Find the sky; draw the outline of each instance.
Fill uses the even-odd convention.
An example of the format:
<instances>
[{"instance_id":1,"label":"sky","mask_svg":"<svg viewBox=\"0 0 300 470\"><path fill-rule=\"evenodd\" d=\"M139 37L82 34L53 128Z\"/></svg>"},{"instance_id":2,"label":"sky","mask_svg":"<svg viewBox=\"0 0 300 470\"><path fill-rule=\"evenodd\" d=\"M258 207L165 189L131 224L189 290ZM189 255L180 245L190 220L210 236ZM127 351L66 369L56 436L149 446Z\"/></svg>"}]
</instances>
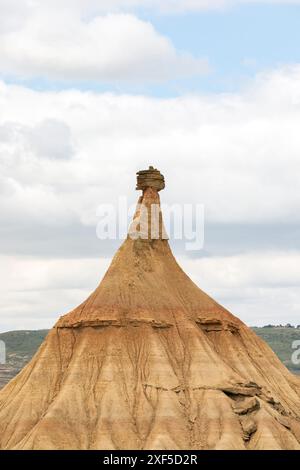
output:
<instances>
[{"instance_id":1,"label":"sky","mask_svg":"<svg viewBox=\"0 0 300 470\"><path fill-rule=\"evenodd\" d=\"M0 0L0 330L50 328L58 318L82 302L99 283L121 241L102 241L96 237L97 207L104 203L118 204L118 198L127 196L129 203L136 202L135 172L152 164L165 175L166 189L160 194L164 204L181 203L203 204L205 213L205 242L202 250L187 252L181 242L169 240L179 263L200 287L249 325L276 323L300 324L300 47L300 1L194 0Z\"/></svg>"}]
</instances>

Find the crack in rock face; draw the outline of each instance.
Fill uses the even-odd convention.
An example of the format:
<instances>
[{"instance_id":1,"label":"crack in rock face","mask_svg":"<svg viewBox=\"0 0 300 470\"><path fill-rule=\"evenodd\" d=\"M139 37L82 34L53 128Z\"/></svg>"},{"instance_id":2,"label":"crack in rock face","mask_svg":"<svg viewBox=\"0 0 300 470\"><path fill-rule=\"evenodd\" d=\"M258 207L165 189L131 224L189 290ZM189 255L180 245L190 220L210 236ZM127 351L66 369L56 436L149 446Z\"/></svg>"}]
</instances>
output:
<instances>
[{"instance_id":1,"label":"crack in rock face","mask_svg":"<svg viewBox=\"0 0 300 470\"><path fill-rule=\"evenodd\" d=\"M233 406L233 409L235 413L241 415L250 413L260 408L260 404L257 398L255 397L250 397L252 398L247 398L241 401L236 402Z\"/></svg>"},{"instance_id":2,"label":"crack in rock face","mask_svg":"<svg viewBox=\"0 0 300 470\"><path fill-rule=\"evenodd\" d=\"M195 285L176 262L167 240L160 232L158 239L143 240L127 238L117 252L99 286L81 305L59 319L31 361L23 370L0 391L0 449L254 449L300 449L300 379L289 372L269 347L242 322ZM152 204L160 204L159 192L165 185L164 179L157 169L151 168L138 173L137 189L143 192L138 202L150 208ZM134 217L135 227L140 221L139 207ZM162 228L162 212L158 213Z\"/></svg>"},{"instance_id":3,"label":"crack in rock face","mask_svg":"<svg viewBox=\"0 0 300 470\"><path fill-rule=\"evenodd\" d=\"M257 430L257 425L254 420L247 416L246 418L242 419L241 420L241 424L243 431L243 439L246 441L250 441L250 440L252 436Z\"/></svg>"}]
</instances>

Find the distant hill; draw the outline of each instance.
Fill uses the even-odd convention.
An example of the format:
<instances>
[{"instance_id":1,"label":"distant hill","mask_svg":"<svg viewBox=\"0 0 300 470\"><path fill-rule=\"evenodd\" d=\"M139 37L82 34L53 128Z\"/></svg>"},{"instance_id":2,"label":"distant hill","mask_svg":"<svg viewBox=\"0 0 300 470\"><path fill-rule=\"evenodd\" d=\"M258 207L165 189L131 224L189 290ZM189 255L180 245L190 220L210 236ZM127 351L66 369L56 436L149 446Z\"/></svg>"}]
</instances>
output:
<instances>
[{"instance_id":1,"label":"distant hill","mask_svg":"<svg viewBox=\"0 0 300 470\"><path fill-rule=\"evenodd\" d=\"M23 330L17 331L12 331L0 334L0 340L3 340L6 344L6 348L8 356L17 355L22 356L20 357L28 356L32 357L48 333L49 330L39 330L35 331Z\"/></svg>"},{"instance_id":2,"label":"distant hill","mask_svg":"<svg viewBox=\"0 0 300 470\"><path fill-rule=\"evenodd\" d=\"M13 331L0 334L0 339L6 343L7 357L7 364L3 366L0 365L0 388L2 387L22 369L27 364L39 347L45 338L49 330L43 330L31 331ZM294 373L300 374L300 365L297 366L291 363L291 356L293 352L292 345L293 341L300 340L300 329L283 327L253 327L254 332L267 342L285 365Z\"/></svg>"},{"instance_id":3,"label":"distant hill","mask_svg":"<svg viewBox=\"0 0 300 470\"><path fill-rule=\"evenodd\" d=\"M4 365L0 365L0 389L12 378L28 363L39 347L48 333L48 330L28 331L19 331L12 331L0 334L0 340L4 341L6 345L6 359L7 363Z\"/></svg>"},{"instance_id":4,"label":"distant hill","mask_svg":"<svg viewBox=\"0 0 300 470\"><path fill-rule=\"evenodd\" d=\"M300 374L300 365L294 365L291 361L291 357L293 352L292 345L293 341L300 341L300 328L276 327L255 327L251 329L253 329L257 335L261 337L264 341L268 343L273 350L289 370L290 369L292 372Z\"/></svg>"}]
</instances>

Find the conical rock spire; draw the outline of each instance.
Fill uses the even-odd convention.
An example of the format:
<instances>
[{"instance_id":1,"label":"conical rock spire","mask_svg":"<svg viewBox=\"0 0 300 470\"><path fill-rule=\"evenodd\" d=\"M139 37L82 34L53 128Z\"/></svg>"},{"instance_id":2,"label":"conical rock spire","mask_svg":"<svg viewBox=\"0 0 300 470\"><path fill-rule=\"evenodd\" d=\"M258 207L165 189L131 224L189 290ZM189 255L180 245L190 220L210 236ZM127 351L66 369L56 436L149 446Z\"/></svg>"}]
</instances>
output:
<instances>
[{"instance_id":1,"label":"conical rock spire","mask_svg":"<svg viewBox=\"0 0 300 470\"><path fill-rule=\"evenodd\" d=\"M181 269L172 254L167 240L162 237L146 239L128 236L114 257L108 270L98 287L81 305L59 319L30 363L0 393L0 449L300 449L300 380L286 369L269 347L238 319L197 287ZM159 201L158 189L146 182L140 202L149 207ZM134 220L137 228L141 212L138 207Z\"/></svg>"}]
</instances>

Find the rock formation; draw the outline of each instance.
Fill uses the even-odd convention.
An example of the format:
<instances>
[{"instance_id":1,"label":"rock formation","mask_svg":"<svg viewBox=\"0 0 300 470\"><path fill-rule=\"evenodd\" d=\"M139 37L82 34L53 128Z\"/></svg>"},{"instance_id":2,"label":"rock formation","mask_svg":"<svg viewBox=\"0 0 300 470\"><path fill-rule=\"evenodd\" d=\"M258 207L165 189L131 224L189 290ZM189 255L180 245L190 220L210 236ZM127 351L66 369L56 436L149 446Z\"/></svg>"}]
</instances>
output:
<instances>
[{"instance_id":1,"label":"rock formation","mask_svg":"<svg viewBox=\"0 0 300 470\"><path fill-rule=\"evenodd\" d=\"M0 449L300 449L300 380L286 369L269 347L238 319L198 288L181 269L173 256L168 243L159 229L158 239L143 239L129 236L117 252L101 283L88 299L68 314L59 319L32 360L0 393ZM158 191L164 187L163 177L150 168L150 172L138 173L138 189L144 190L140 202L148 207L159 203ZM134 216L135 227L139 226L140 209Z\"/></svg>"},{"instance_id":2,"label":"rock formation","mask_svg":"<svg viewBox=\"0 0 300 470\"><path fill-rule=\"evenodd\" d=\"M137 184L136 189L139 190L143 190L143 191L149 187L151 187L156 190L159 191L165 188L165 183L163 175L156 169L155 170L153 166L149 166L149 170L142 170L137 173Z\"/></svg>"}]
</instances>

